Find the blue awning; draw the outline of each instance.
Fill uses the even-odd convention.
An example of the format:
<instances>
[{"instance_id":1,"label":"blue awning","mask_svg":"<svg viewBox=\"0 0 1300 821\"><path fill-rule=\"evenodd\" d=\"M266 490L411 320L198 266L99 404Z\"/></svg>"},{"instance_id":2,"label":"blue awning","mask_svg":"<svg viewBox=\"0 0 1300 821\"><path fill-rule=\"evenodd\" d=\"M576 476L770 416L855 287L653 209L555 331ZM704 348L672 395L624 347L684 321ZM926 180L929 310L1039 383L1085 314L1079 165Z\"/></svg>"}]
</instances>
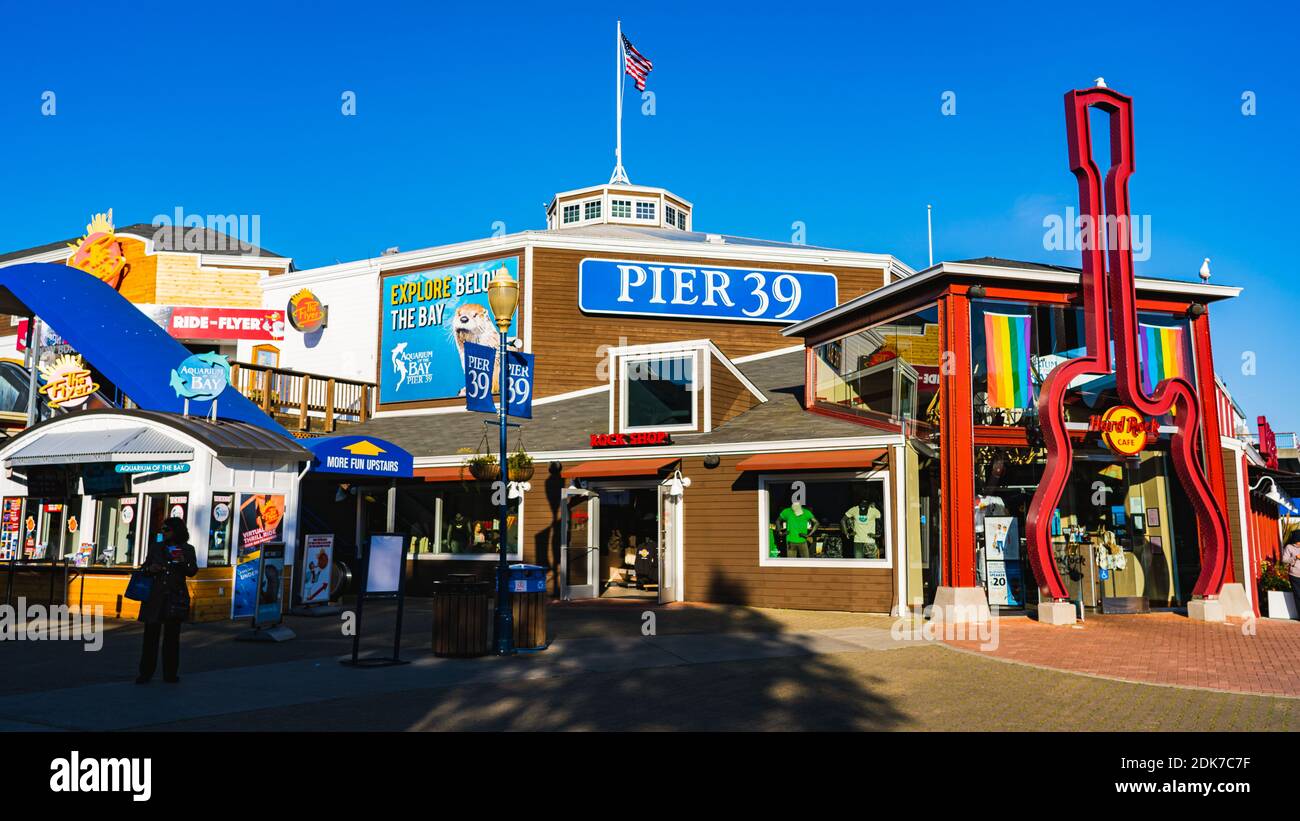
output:
<instances>
[{"instance_id":1,"label":"blue awning","mask_svg":"<svg viewBox=\"0 0 1300 821\"><path fill-rule=\"evenodd\" d=\"M80 270L54 263L29 263L0 268L0 306L6 313L36 315L72 346L88 363L105 376L142 409L182 413L183 401L170 386L170 373L191 353L137 308L103 281ZM288 437L287 431L237 390L226 390L217 401L219 418L246 422ZM189 413L198 416L210 413L211 402L190 401Z\"/></svg>"},{"instance_id":2,"label":"blue awning","mask_svg":"<svg viewBox=\"0 0 1300 821\"><path fill-rule=\"evenodd\" d=\"M334 473L392 478L406 478L414 476L413 456L406 450L385 440L374 437L358 435L339 435L300 441L315 455L312 471L319 473Z\"/></svg>"}]
</instances>

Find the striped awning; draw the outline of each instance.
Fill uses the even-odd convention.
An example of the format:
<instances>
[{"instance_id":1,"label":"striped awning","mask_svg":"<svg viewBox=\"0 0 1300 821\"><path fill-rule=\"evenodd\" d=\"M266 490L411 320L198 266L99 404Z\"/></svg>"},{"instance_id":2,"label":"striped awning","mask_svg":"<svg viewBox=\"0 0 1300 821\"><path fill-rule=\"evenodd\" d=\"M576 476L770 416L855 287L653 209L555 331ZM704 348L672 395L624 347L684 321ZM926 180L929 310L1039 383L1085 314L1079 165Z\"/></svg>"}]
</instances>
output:
<instances>
[{"instance_id":1,"label":"striped awning","mask_svg":"<svg viewBox=\"0 0 1300 821\"><path fill-rule=\"evenodd\" d=\"M193 448L157 430L143 427L124 428L92 431L52 432L41 435L17 450L5 460L9 467L44 465L126 462L189 461L193 459Z\"/></svg>"}]
</instances>

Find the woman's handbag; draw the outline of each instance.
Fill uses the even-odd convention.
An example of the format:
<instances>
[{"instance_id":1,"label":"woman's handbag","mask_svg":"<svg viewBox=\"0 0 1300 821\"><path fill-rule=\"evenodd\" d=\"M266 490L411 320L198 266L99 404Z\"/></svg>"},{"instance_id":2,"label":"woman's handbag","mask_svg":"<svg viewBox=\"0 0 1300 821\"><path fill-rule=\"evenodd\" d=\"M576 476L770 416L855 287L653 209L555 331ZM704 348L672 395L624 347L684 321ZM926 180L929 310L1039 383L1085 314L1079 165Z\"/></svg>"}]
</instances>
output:
<instances>
[{"instance_id":1,"label":"woman's handbag","mask_svg":"<svg viewBox=\"0 0 1300 821\"><path fill-rule=\"evenodd\" d=\"M136 601L143 602L147 601L152 593L154 582L153 576L143 571L136 571L131 574L124 594L125 598Z\"/></svg>"}]
</instances>

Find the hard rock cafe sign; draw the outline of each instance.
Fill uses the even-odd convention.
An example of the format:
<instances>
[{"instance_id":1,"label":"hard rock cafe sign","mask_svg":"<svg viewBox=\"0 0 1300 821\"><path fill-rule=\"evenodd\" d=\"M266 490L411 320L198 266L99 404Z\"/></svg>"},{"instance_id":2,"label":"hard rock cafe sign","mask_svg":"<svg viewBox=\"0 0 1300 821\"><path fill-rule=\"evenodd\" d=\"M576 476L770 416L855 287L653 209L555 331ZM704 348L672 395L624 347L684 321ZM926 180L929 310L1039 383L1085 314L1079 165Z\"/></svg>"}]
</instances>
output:
<instances>
[{"instance_id":1,"label":"hard rock cafe sign","mask_svg":"<svg viewBox=\"0 0 1300 821\"><path fill-rule=\"evenodd\" d=\"M100 279L119 292L130 269L121 245L115 234L111 209L105 214L95 214L86 228L86 236L78 243L70 246L73 250L67 261L67 265L90 274Z\"/></svg>"},{"instance_id":2,"label":"hard rock cafe sign","mask_svg":"<svg viewBox=\"0 0 1300 821\"><path fill-rule=\"evenodd\" d=\"M1103 414L1090 416L1089 432L1100 432L1103 441L1115 454L1126 457L1138 455L1150 441L1154 441L1159 435L1158 420L1145 418L1133 408L1121 405L1110 408Z\"/></svg>"},{"instance_id":3,"label":"hard rock cafe sign","mask_svg":"<svg viewBox=\"0 0 1300 821\"><path fill-rule=\"evenodd\" d=\"M39 393L46 397L47 404L52 408L71 408L80 406L102 386L93 381L92 375L79 356L67 354L56 357L49 365L41 365L39 369L44 384L39 388Z\"/></svg>"}]
</instances>

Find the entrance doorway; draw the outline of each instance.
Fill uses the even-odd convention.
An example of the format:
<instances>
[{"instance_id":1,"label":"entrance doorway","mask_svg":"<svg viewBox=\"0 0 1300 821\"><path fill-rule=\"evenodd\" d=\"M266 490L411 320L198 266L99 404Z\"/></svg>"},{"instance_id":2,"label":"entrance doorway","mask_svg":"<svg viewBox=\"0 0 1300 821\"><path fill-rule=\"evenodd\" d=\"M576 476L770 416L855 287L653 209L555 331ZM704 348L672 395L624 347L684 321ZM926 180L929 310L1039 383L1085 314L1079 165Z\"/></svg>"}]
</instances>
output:
<instances>
[{"instance_id":1,"label":"entrance doorway","mask_svg":"<svg viewBox=\"0 0 1300 821\"><path fill-rule=\"evenodd\" d=\"M593 483L587 488L566 488L562 512L561 580L563 598L568 599L640 599L648 601L668 602L680 599L677 572L680 542L680 499L671 497L664 486L656 482L631 482L627 483Z\"/></svg>"}]
</instances>

